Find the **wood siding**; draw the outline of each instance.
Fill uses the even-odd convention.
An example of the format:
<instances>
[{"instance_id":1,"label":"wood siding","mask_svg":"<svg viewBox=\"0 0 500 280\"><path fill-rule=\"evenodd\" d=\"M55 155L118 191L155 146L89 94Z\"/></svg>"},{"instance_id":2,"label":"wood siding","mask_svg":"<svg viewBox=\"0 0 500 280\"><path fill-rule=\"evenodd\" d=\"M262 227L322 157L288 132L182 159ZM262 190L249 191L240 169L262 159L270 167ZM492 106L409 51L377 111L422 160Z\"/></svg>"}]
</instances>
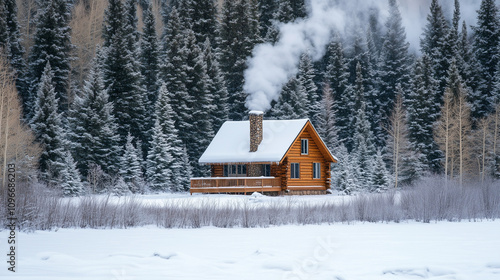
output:
<instances>
[{"instance_id":1,"label":"wood siding","mask_svg":"<svg viewBox=\"0 0 500 280\"><path fill-rule=\"evenodd\" d=\"M330 163L322 152L317 142L318 138L313 135L315 133L311 125L306 125L305 129L302 132L296 139L287 153L286 158L281 164L286 167L287 181L286 188L292 190L310 190L316 187L319 190L324 190L330 186ZM293 163L300 163L300 179L291 179L291 171L290 164ZM313 163L321 163L320 171L321 179L313 179ZM301 139L308 139L309 148L308 150L308 154L301 154ZM298 188L301 186L305 188Z\"/></svg>"},{"instance_id":2,"label":"wood siding","mask_svg":"<svg viewBox=\"0 0 500 280\"><path fill-rule=\"evenodd\" d=\"M251 164L271 164L270 175L276 178L276 182L280 181L280 184L282 193L297 194L317 194L326 193L326 190L330 188L331 174L331 162L336 162L329 152L310 122L307 122L303 129L296 138L279 164L275 163L231 163L234 164L247 164L247 173ZM212 177L224 177L224 164L211 164L211 173ZM300 178L296 179L291 179L291 163L300 163ZM313 179L313 163L320 163L320 174L321 178L317 179ZM308 139L308 154L301 154L301 139ZM234 192L236 191L227 189L226 192ZM276 185L272 191L276 191L277 187Z\"/></svg>"}]
</instances>

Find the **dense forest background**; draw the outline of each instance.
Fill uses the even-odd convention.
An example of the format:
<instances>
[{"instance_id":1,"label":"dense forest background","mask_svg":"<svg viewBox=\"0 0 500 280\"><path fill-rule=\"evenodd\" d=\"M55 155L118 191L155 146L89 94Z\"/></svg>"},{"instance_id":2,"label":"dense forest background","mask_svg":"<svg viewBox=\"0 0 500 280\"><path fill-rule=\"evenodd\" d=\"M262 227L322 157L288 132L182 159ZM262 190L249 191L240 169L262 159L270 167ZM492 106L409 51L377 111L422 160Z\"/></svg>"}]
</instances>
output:
<instances>
[{"instance_id":1,"label":"dense forest background","mask_svg":"<svg viewBox=\"0 0 500 280\"><path fill-rule=\"evenodd\" d=\"M0 100L0 149L3 181L7 164L16 163L20 180L32 182L38 181L67 195L108 192L115 194L188 190L190 177L206 176L210 171L197 163L198 159L224 121L246 119L248 110L245 106L249 93L244 90L247 67L255 46L265 43L272 46L279 43L284 26L302 21L309 16L309 0L237 0L233 1L191 0L0 0ZM500 179L500 25L498 9L494 0L482 0L473 23L461 19L460 1L455 0L453 9L443 9L438 0L432 0L418 46L410 46L397 0L388 0L386 11L373 4L352 13L357 18L342 29L330 32L329 43L319 59L305 50L297 61L297 72L288 79L266 113L266 119L309 118L339 161L333 168L332 187L346 193L357 191L377 191L411 184L420 178L436 174L458 182Z\"/></svg>"}]
</instances>

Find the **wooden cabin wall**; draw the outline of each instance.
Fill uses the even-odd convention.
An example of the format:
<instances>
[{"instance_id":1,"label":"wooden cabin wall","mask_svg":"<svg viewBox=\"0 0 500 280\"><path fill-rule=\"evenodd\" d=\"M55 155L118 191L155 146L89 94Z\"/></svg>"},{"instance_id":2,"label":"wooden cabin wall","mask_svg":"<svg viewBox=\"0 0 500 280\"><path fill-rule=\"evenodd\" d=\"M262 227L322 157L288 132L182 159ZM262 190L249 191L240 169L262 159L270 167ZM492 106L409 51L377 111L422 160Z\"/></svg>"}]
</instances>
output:
<instances>
[{"instance_id":1,"label":"wooden cabin wall","mask_svg":"<svg viewBox=\"0 0 500 280\"><path fill-rule=\"evenodd\" d=\"M286 172L288 180L287 186L323 186L328 189L330 185L330 164L323 155L318 146L311 135L310 128L306 128L293 144L287 155ZM291 179L291 170L290 163L300 163L300 179ZM313 179L313 163L321 163L321 171L320 169L321 179ZM309 139L309 150L307 155L301 155L301 139Z\"/></svg>"}]
</instances>

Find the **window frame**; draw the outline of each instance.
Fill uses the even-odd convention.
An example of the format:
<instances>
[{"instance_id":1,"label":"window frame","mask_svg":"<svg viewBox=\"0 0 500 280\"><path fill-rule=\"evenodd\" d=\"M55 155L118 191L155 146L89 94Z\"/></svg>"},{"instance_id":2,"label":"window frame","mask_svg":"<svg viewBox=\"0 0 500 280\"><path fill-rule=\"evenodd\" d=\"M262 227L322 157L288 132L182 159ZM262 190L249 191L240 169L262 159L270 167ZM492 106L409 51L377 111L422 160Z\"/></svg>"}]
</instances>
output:
<instances>
[{"instance_id":1,"label":"window frame","mask_svg":"<svg viewBox=\"0 0 500 280\"><path fill-rule=\"evenodd\" d=\"M262 167L262 176L269 177L271 176L271 165L269 164L263 164Z\"/></svg>"},{"instance_id":2,"label":"window frame","mask_svg":"<svg viewBox=\"0 0 500 280\"><path fill-rule=\"evenodd\" d=\"M309 139L305 138L304 138L302 139L301 140L301 155L308 155L309 149Z\"/></svg>"},{"instance_id":3,"label":"window frame","mask_svg":"<svg viewBox=\"0 0 500 280\"><path fill-rule=\"evenodd\" d=\"M290 179L300 179L300 163L291 163L290 170ZM296 176L298 177L295 177Z\"/></svg>"},{"instance_id":4,"label":"window frame","mask_svg":"<svg viewBox=\"0 0 500 280\"><path fill-rule=\"evenodd\" d=\"M313 162L313 179L321 179L321 163L319 162Z\"/></svg>"}]
</instances>

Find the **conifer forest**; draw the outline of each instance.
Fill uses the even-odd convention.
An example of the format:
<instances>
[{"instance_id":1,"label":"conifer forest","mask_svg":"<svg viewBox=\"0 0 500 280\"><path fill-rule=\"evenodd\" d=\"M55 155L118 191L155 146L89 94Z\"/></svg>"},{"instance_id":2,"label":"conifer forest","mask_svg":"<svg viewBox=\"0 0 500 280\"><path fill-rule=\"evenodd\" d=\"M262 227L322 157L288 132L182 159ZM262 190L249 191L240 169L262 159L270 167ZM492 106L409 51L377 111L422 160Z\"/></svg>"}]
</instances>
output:
<instances>
[{"instance_id":1,"label":"conifer forest","mask_svg":"<svg viewBox=\"0 0 500 280\"><path fill-rule=\"evenodd\" d=\"M477 0L475 9L461 7L463 0L446 1L430 0L415 1L397 0L353 1L359 4L354 9L340 0L0 0L0 176L5 184L7 165L16 163L18 181L46 186L65 196L76 196L92 193L112 193L118 195L133 193L184 192L189 190L190 178L210 176L210 167L198 164L198 160L224 122L247 120L249 110L265 110L264 119L309 119L339 162L332 165L332 189L347 194L355 192L376 192L410 186L423 179L435 176L458 184L500 180L500 4L494 0ZM410 30L407 17L411 2L421 4L421 28Z\"/></svg>"}]
</instances>

